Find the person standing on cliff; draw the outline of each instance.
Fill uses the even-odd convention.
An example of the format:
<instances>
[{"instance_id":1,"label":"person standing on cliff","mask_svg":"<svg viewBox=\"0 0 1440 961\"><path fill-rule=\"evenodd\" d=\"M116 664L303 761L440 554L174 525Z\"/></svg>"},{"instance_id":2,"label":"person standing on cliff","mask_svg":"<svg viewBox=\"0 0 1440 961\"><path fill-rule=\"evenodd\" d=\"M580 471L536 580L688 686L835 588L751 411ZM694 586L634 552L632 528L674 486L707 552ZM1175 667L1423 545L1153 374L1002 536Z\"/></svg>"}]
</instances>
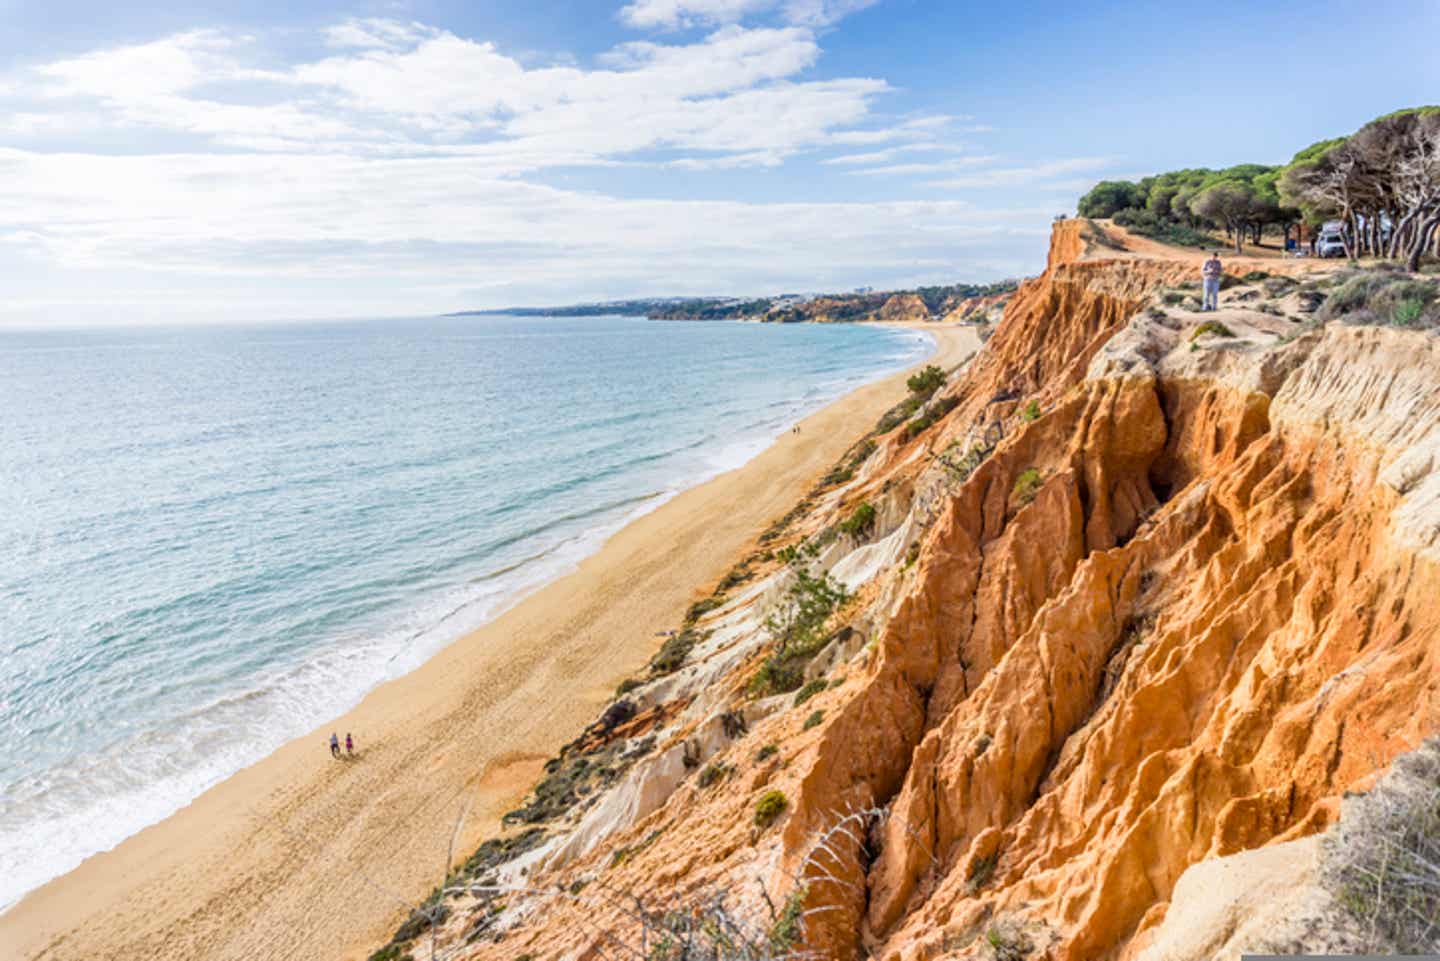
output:
<instances>
[{"instance_id":1,"label":"person standing on cliff","mask_svg":"<svg viewBox=\"0 0 1440 961\"><path fill-rule=\"evenodd\" d=\"M1202 268L1203 296L1202 311L1215 311L1218 307L1218 296L1223 268L1218 251L1213 251L1210 259L1205 262Z\"/></svg>"}]
</instances>

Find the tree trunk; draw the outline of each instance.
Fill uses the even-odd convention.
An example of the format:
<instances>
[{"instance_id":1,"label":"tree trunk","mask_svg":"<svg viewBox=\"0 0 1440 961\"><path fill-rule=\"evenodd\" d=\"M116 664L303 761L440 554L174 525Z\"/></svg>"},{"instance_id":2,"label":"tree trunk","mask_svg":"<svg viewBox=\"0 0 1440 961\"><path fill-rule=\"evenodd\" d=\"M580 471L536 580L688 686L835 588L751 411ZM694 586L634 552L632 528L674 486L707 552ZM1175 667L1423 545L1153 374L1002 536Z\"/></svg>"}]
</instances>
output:
<instances>
[{"instance_id":1,"label":"tree trunk","mask_svg":"<svg viewBox=\"0 0 1440 961\"><path fill-rule=\"evenodd\" d=\"M1440 226L1440 213L1436 213L1425 221L1416 232L1416 238L1410 250L1405 269L1412 273L1419 271L1420 259L1428 246L1431 234Z\"/></svg>"}]
</instances>

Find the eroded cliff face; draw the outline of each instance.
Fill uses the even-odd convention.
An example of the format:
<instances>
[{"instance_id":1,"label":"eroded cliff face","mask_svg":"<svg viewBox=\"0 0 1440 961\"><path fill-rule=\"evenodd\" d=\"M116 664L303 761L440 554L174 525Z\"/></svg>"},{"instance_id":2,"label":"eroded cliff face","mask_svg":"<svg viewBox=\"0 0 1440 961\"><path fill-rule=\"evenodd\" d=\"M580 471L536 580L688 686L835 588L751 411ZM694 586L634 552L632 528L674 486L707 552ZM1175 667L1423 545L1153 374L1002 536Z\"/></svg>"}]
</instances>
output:
<instances>
[{"instance_id":1,"label":"eroded cliff face","mask_svg":"<svg viewBox=\"0 0 1440 961\"><path fill-rule=\"evenodd\" d=\"M833 958L995 957L1000 948L1051 959L1137 958L1151 945L1180 877L1192 864L1315 834L1332 823L1344 792L1363 789L1396 757L1440 729L1440 344L1427 335L1391 329L1305 325L1234 302L1220 314L1229 337L1195 335L1201 316L1150 308L1157 290L1190 277L1193 265L1154 258L1087 259L1076 221L1058 225L1047 273L1019 288L986 350L942 391L933 426L878 436L759 547L696 625L680 669L643 679L589 735L615 769L520 853L475 876L490 888L456 897L439 939L467 958L601 958L643 938L631 894L678 909L719 899L738 915L769 923L768 902L804 907L803 946ZM757 697L753 677L774 641L764 622L796 576L785 545L852 592L828 625L830 640L806 666L803 692ZM772 821L757 816L757 801L778 791L784 807ZM864 502L874 519L853 531L835 526Z\"/></svg>"}]
</instances>

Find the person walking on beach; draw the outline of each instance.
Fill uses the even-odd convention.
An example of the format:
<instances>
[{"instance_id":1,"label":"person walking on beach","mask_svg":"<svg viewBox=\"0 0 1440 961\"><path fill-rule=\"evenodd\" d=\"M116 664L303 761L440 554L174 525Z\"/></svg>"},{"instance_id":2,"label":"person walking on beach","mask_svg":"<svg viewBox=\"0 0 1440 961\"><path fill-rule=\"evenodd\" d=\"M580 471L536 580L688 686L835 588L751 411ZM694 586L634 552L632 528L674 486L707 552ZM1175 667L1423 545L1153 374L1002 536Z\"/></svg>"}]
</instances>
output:
<instances>
[{"instance_id":1,"label":"person walking on beach","mask_svg":"<svg viewBox=\"0 0 1440 961\"><path fill-rule=\"evenodd\" d=\"M345 750L347 756L353 758L354 756L354 746L351 734L348 731L345 740Z\"/></svg>"},{"instance_id":2,"label":"person walking on beach","mask_svg":"<svg viewBox=\"0 0 1440 961\"><path fill-rule=\"evenodd\" d=\"M1218 307L1218 296L1223 268L1218 251L1213 251L1210 259L1205 262L1202 268L1203 296L1202 311L1215 311Z\"/></svg>"},{"instance_id":3,"label":"person walking on beach","mask_svg":"<svg viewBox=\"0 0 1440 961\"><path fill-rule=\"evenodd\" d=\"M340 747L338 737L333 731L330 740L330 750L333 758L338 758L341 756L340 751Z\"/></svg>"}]
</instances>

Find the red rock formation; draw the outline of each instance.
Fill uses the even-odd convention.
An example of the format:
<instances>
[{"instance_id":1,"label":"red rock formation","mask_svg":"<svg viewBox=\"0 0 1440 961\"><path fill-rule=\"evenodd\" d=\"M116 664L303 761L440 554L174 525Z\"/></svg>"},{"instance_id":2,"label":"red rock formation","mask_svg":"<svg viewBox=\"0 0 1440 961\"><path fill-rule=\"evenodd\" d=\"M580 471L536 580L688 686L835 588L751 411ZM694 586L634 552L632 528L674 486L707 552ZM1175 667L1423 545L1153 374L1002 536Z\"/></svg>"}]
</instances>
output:
<instances>
[{"instance_id":1,"label":"red rock formation","mask_svg":"<svg viewBox=\"0 0 1440 961\"><path fill-rule=\"evenodd\" d=\"M819 557L838 571L876 568L840 558L885 549L896 561L864 579L842 617L868 645L837 639L815 668L843 681L794 709L790 695L755 703L744 691L766 640L758 622L777 593L766 584L710 616L717 637L690 681L672 682L687 708L663 713L662 756L613 790L653 790L670 751L699 751L724 770L708 787L682 774L639 819L581 822L608 840L583 856L532 869L546 886L595 884L607 891L661 891L676 904L722 892L738 909L760 911L759 879L773 901L803 890L807 946L831 958L992 957L991 932L1053 959L1131 957L1148 942L1183 871L1200 861L1314 833L1333 820L1339 799L1440 727L1440 345L1418 333L1332 326L1294 337L1289 323L1258 314L1226 315L1238 336L1212 348L1183 337L1183 319L1140 315L1155 289L1191 275L1192 264L1151 259L1085 260L1078 221L1058 225L1047 274L1020 287L983 355L947 391L959 404L918 442L889 434L854 482L818 504L799 528L814 532L843 505L868 496L894 515L869 546L834 540ZM504 941L477 940L463 957L584 956L635 929L633 912L602 896L514 905ZM788 806L774 827L755 826L755 801L766 790L782 790ZM988 433L988 457L962 467L936 456ZM745 713L748 733L713 735L719 710ZM834 832L845 812L885 812L853 818L864 830Z\"/></svg>"}]
</instances>

